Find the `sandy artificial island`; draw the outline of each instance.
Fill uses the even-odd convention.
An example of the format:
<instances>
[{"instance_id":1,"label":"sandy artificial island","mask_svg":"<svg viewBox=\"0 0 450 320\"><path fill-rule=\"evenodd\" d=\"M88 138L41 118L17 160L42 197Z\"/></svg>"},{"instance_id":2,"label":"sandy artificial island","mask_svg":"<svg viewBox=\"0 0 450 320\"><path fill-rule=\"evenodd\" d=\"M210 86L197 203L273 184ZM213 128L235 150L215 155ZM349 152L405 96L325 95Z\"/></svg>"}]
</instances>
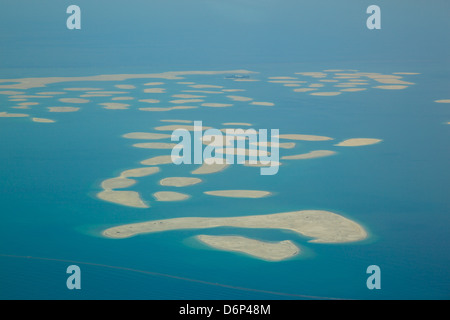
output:
<instances>
[{"instance_id":1,"label":"sandy artificial island","mask_svg":"<svg viewBox=\"0 0 450 320\"><path fill-rule=\"evenodd\" d=\"M177 192L167 191L160 191L162 192L157 192L153 194L157 201L180 201L185 200L189 198L189 195Z\"/></svg>"},{"instance_id":2,"label":"sandy artificial island","mask_svg":"<svg viewBox=\"0 0 450 320\"><path fill-rule=\"evenodd\" d=\"M269 242L252 239L240 236L223 236L199 235L195 238L205 244L216 249L228 251L239 252L261 259L271 261L279 261L287 259L298 254L301 250L291 241L287 240L279 242Z\"/></svg>"},{"instance_id":3,"label":"sandy artificial island","mask_svg":"<svg viewBox=\"0 0 450 320\"><path fill-rule=\"evenodd\" d=\"M254 228L275 229L289 230L300 235L313 238L308 242L323 243L341 243L359 241L366 238L367 234L363 227L355 222L337 214L328 211L314 210L299 211L262 215L211 218L205 217L190 217L159 220L130 224L110 228L104 231L103 235L110 238L127 238L140 234L185 229L201 229L221 227Z\"/></svg>"},{"instance_id":4,"label":"sandy artificial island","mask_svg":"<svg viewBox=\"0 0 450 320\"><path fill-rule=\"evenodd\" d=\"M348 139L341 142L335 145L336 146L347 146L345 147L361 146L370 145L378 143L382 141L381 139L365 138L354 138L352 139Z\"/></svg>"},{"instance_id":5,"label":"sandy artificial island","mask_svg":"<svg viewBox=\"0 0 450 320\"><path fill-rule=\"evenodd\" d=\"M204 193L208 195L224 197L243 198L260 198L265 197L271 195L271 193L267 191L253 190L218 190L214 191L205 191Z\"/></svg>"},{"instance_id":6,"label":"sandy artificial island","mask_svg":"<svg viewBox=\"0 0 450 320\"><path fill-rule=\"evenodd\" d=\"M202 180L198 178L184 177L170 177L160 180L160 185L164 186L179 187L183 187L197 184L201 182L202 182Z\"/></svg>"}]
</instances>

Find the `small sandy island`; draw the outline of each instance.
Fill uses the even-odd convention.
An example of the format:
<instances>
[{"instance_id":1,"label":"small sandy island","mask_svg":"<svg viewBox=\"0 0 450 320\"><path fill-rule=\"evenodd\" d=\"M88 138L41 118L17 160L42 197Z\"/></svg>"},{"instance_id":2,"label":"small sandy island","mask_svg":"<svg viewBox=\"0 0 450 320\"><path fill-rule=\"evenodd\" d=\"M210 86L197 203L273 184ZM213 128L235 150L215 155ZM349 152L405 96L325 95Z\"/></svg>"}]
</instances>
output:
<instances>
[{"instance_id":1,"label":"small sandy island","mask_svg":"<svg viewBox=\"0 0 450 320\"><path fill-rule=\"evenodd\" d=\"M132 139L152 140L164 139L169 138L172 136L168 134L153 133L141 132L132 132L130 133L129 133L122 135L123 138Z\"/></svg>"},{"instance_id":2,"label":"small sandy island","mask_svg":"<svg viewBox=\"0 0 450 320\"><path fill-rule=\"evenodd\" d=\"M210 174L219 172L224 170L230 165L225 163L221 164L217 164L215 163L211 164L203 163L200 167L191 172L191 174Z\"/></svg>"},{"instance_id":3,"label":"small sandy island","mask_svg":"<svg viewBox=\"0 0 450 320\"><path fill-rule=\"evenodd\" d=\"M292 241L288 240L277 242L269 242L252 239L240 236L223 236L197 235L196 239L205 244L213 248L226 251L240 252L241 253L247 254L253 257L269 261L279 261L287 259L296 255L301 251Z\"/></svg>"},{"instance_id":4,"label":"small sandy island","mask_svg":"<svg viewBox=\"0 0 450 320\"><path fill-rule=\"evenodd\" d=\"M265 197L271 195L271 192L266 191L254 190L218 190L214 191L205 191L204 193L208 195L223 197L242 198L260 198Z\"/></svg>"},{"instance_id":5,"label":"small sandy island","mask_svg":"<svg viewBox=\"0 0 450 320\"><path fill-rule=\"evenodd\" d=\"M435 100L434 102L439 103L450 103L450 99L443 99L439 100Z\"/></svg>"},{"instance_id":6,"label":"small sandy island","mask_svg":"<svg viewBox=\"0 0 450 320\"><path fill-rule=\"evenodd\" d=\"M105 190L98 193L97 196L99 199L110 202L126 206L138 208L148 208L149 206L144 203L140 197L139 193L132 191L121 191L109 190Z\"/></svg>"},{"instance_id":7,"label":"small sandy island","mask_svg":"<svg viewBox=\"0 0 450 320\"><path fill-rule=\"evenodd\" d=\"M160 185L164 186L179 187L183 187L197 184L201 182L202 182L202 180L198 178L186 177L170 177L160 180Z\"/></svg>"},{"instance_id":8,"label":"small sandy island","mask_svg":"<svg viewBox=\"0 0 450 320\"><path fill-rule=\"evenodd\" d=\"M282 160L290 160L309 159L323 157L330 156L336 154L336 152L335 151L327 150L315 150L310 152L302 154L293 155L285 156L281 157Z\"/></svg>"},{"instance_id":9,"label":"small sandy island","mask_svg":"<svg viewBox=\"0 0 450 320\"><path fill-rule=\"evenodd\" d=\"M140 162L143 165L154 165L169 164L173 163L170 155L163 155L161 156L157 156L144 160Z\"/></svg>"},{"instance_id":10,"label":"small sandy island","mask_svg":"<svg viewBox=\"0 0 450 320\"><path fill-rule=\"evenodd\" d=\"M334 145L337 146L343 146L348 147L361 146L370 145L378 143L382 141L381 139L365 138L355 138L351 139L348 139L341 142L337 144Z\"/></svg>"},{"instance_id":11,"label":"small sandy island","mask_svg":"<svg viewBox=\"0 0 450 320\"><path fill-rule=\"evenodd\" d=\"M288 230L300 235L313 238L308 242L323 243L341 243L359 241L366 238L367 234L363 227L355 222L337 214L328 211L314 210L305 210L303 211L298 211L261 215L211 218L205 217L189 217L158 220L124 225L111 228L104 231L103 235L110 238L127 238L140 234L185 229L200 229L222 227L253 228L278 229Z\"/></svg>"},{"instance_id":12,"label":"small sandy island","mask_svg":"<svg viewBox=\"0 0 450 320\"><path fill-rule=\"evenodd\" d=\"M44 118L32 118L33 123L34 122L43 123L55 123L55 120Z\"/></svg>"},{"instance_id":13,"label":"small sandy island","mask_svg":"<svg viewBox=\"0 0 450 320\"><path fill-rule=\"evenodd\" d=\"M133 144L133 147L139 148L154 149L172 149L177 145L173 143L167 143L153 142L149 142L147 143L141 143Z\"/></svg>"},{"instance_id":14,"label":"small sandy island","mask_svg":"<svg viewBox=\"0 0 450 320\"><path fill-rule=\"evenodd\" d=\"M312 135L296 134L282 134L278 136L281 139L295 140L312 141L321 141L332 140L334 139L329 137L323 136Z\"/></svg>"},{"instance_id":15,"label":"small sandy island","mask_svg":"<svg viewBox=\"0 0 450 320\"><path fill-rule=\"evenodd\" d=\"M157 201L182 201L187 199L190 197L189 195L177 192L167 191L160 191L162 192L157 192L153 194L153 195Z\"/></svg>"},{"instance_id":16,"label":"small sandy island","mask_svg":"<svg viewBox=\"0 0 450 320\"><path fill-rule=\"evenodd\" d=\"M28 117L29 115L30 114L14 113L0 112L0 117L10 118L13 117Z\"/></svg>"},{"instance_id":17,"label":"small sandy island","mask_svg":"<svg viewBox=\"0 0 450 320\"><path fill-rule=\"evenodd\" d=\"M75 112L79 110L81 108L75 107L48 107L50 113L51 112Z\"/></svg>"}]
</instances>

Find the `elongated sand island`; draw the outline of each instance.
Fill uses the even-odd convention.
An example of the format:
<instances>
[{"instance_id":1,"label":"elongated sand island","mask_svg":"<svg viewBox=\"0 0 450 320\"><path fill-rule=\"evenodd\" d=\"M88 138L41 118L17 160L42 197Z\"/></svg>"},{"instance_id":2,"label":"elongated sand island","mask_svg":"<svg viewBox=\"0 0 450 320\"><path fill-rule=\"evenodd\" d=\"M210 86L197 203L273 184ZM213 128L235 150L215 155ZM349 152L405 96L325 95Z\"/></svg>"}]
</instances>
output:
<instances>
[{"instance_id":1,"label":"elongated sand island","mask_svg":"<svg viewBox=\"0 0 450 320\"><path fill-rule=\"evenodd\" d=\"M103 231L103 236L111 238L127 238L141 234L184 229L201 229L221 227L254 228L277 229L288 230L303 236L313 238L308 242L321 243L342 243L358 241L365 239L367 234L363 227L355 222L337 214L328 211L314 210L306 210L302 211L298 211L261 215L211 218L207 217L193 217L177 218L144 222L124 225L110 228Z\"/></svg>"},{"instance_id":2,"label":"elongated sand island","mask_svg":"<svg viewBox=\"0 0 450 320\"><path fill-rule=\"evenodd\" d=\"M288 240L277 242L269 242L252 239L240 236L223 236L197 235L196 239L205 244L213 248L226 251L230 251L244 253L256 258L271 261L279 261L287 259L296 255L301 251L293 242Z\"/></svg>"}]
</instances>

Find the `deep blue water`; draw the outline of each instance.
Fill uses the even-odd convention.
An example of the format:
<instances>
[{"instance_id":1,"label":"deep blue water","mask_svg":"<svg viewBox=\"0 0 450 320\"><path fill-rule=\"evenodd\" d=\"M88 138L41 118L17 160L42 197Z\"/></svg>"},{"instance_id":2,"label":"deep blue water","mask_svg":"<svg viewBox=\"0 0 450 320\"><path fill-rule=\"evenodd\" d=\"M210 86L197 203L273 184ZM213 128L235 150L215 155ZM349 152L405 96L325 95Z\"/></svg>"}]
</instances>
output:
<instances>
[{"instance_id":1,"label":"deep blue water","mask_svg":"<svg viewBox=\"0 0 450 320\"><path fill-rule=\"evenodd\" d=\"M383 29L377 34L364 30L365 6L356 1L310 3L301 7L290 0L275 7L268 1L230 2L228 6L197 1L174 10L162 1L148 2L137 1L123 9L122 1L111 1L107 11L98 2L77 1L83 11L83 29L77 34L54 26L57 22L65 26L65 5L52 1L30 4L13 20L21 0L0 9L0 73L6 78L162 72L166 71L246 69L261 72L253 77L263 79L272 76L294 76L295 72L335 69L357 69L363 72L420 72L404 79L417 83L403 90L370 90L331 97L316 97L265 81L244 83L232 82L220 76L189 76L184 80L248 90L234 93L276 103L276 107L257 107L237 102L233 108L203 108L162 113L131 110L105 110L96 105L110 98L94 98L78 112L54 114L45 112L43 107L61 105L57 96L31 109L32 115L59 120L51 125L33 123L27 118L0 118L0 299L300 299L309 296L366 299L448 299L450 295L449 212L449 163L450 115L448 104L433 103L438 99L449 99L448 26L448 4L440 0L433 8L404 1L379 3L383 11ZM166 118L202 120L206 126L219 127L222 122L249 122L258 128L280 128L280 132L314 134L334 137L337 141L357 137L381 138L383 142L372 146L336 149L337 156L285 163L276 176L259 176L259 169L234 166L221 173L203 176L204 183L189 187L190 201L163 203L152 201L149 210L131 209L95 199L101 181L162 152L130 147L134 141L119 137L132 131L149 131ZM186 216L228 216L282 212L307 209L322 209L339 213L362 224L371 235L366 241L341 245L312 244L289 232L224 228L157 233L120 240L104 239L99 233L106 228L126 223ZM239 234L266 240L292 240L306 251L303 256L278 263L265 262L242 255L209 249L192 239L197 234ZM201 193L206 190L234 188L270 190L276 195L258 200L208 197ZM191 169L162 167L160 173L140 180L136 188L148 199L158 190L157 181L167 175L186 174ZM97 87L112 91L114 82L73 82L26 90L30 92L57 91L70 87ZM75 260L82 270L82 291L67 290L65 268ZM367 290L365 269L373 263L382 269L382 290ZM332 148L334 141L300 142L290 154ZM160 97L163 102L184 87L171 80L164 80L169 93ZM11 103L0 94L0 111L27 112L10 109ZM160 80L132 79L119 83L136 84ZM210 95L207 102L228 102L227 98ZM408 14L403 13L408 2Z\"/></svg>"}]
</instances>

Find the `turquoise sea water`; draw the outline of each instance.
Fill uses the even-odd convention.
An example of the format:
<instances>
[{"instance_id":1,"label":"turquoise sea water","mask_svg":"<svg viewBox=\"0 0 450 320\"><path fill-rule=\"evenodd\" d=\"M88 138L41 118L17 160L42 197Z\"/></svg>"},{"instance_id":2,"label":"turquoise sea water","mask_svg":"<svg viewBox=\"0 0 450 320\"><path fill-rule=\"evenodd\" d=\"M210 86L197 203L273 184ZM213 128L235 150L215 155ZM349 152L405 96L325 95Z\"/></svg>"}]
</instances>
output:
<instances>
[{"instance_id":1,"label":"turquoise sea water","mask_svg":"<svg viewBox=\"0 0 450 320\"><path fill-rule=\"evenodd\" d=\"M257 6L257 11L250 10L255 4L250 1L240 8L208 8L209 13L183 31L174 24L162 24L154 10L146 10L156 22L147 28L160 32L154 45L138 27L144 25L145 17L128 15L123 22L135 21L136 32L129 37L131 27L114 27L112 34L100 23L110 21L95 6L80 2L86 13L86 26L97 26L96 30L74 35L58 29L49 35L50 22L32 32L26 26L40 17L14 25L10 35L2 34L2 78L86 76L102 74L139 74L169 71L247 69L258 73L251 76L259 82L235 82L220 75L188 75L185 80L164 80L167 94L150 95L142 92L142 84L159 79L134 79L118 82L66 82L26 90L27 94L73 87L91 87L128 92L137 99L157 98L164 107L173 95L187 88L176 81L190 81L247 90L233 94L275 103L274 107L251 106L237 101L231 108L203 108L165 112L144 112L137 110L135 102L117 101L132 104L129 110L104 110L97 103L110 102L110 97L94 98L75 113L47 113L45 106L62 106L58 96L48 99L28 99L41 103L30 110L15 110L7 95L0 95L0 111L21 112L57 120L54 124L33 123L27 118L0 118L0 299L298 299L323 297L349 299L448 299L450 294L449 249L449 165L450 113L448 104L437 104L434 100L449 99L450 69L445 56L449 46L429 39L426 35L434 33L434 40L449 34L432 28L446 25L436 13L433 25L424 30L416 26L418 38L406 36L402 45L394 45L396 37L383 29L385 38L373 35L371 46L364 29L351 30L359 8L351 1L342 2L348 9L340 32L352 34L331 40L335 52L331 54L328 45L312 38L325 39L328 28L316 28L311 37L303 30L299 36L307 46L291 44L294 27L312 26L313 21L296 21L287 2L270 16L270 8ZM164 124L159 119L203 120L204 125L220 128L223 122L250 122L255 129L279 128L281 133L299 133L330 136L336 140L320 142L298 141L295 149L281 152L293 154L319 149L336 150L338 154L330 157L285 162L275 176L260 176L258 168L234 166L220 173L201 176L203 183L181 190L193 196L188 201L168 203L152 201L151 193L162 190L156 182L166 176L188 174L193 168L161 166L161 173L141 179L131 190L139 190L151 204L150 209L135 209L100 201L95 196L102 180L112 177L124 170L142 166L138 162L165 151L133 148L135 141L121 138L124 133L139 131L152 132L153 127ZM103 238L100 233L108 227L135 222L190 216L232 216L284 212L307 209L328 210L357 221L371 234L367 240L348 244L313 244L295 234L280 231L225 228L163 232L116 240ZM327 69L356 69L362 72L417 72L421 75L405 75L403 80L416 83L403 90L371 89L329 97L311 96L268 81L269 76L297 76L295 72L321 71ZM197 234L237 234L268 241L291 240L304 250L304 254L283 262L267 262L239 254L210 249L193 240ZM238 199L211 197L201 194L207 190L235 188L269 190L274 196L260 199ZM383 143L368 146L338 149L332 145L338 141L359 137L383 138ZM82 271L82 290L67 290L65 269L71 264L78 264ZM381 290L368 290L366 268L373 263L381 268ZM402 8L387 6L385 25L402 36L401 22L393 18ZM283 21L283 14L287 14L285 37L279 37L277 22ZM203 3L195 2L188 13L198 19ZM57 8L45 2L50 21L57 20ZM206 102L230 102L222 95L208 95ZM113 88L117 83L137 85L134 91ZM38 54L34 56L16 52L25 48L34 48ZM324 19L311 4L302 9ZM224 21L211 19L218 13L229 12ZM242 26L249 34L248 40L237 37ZM414 49L416 39L429 47ZM423 8L412 7L411 20ZM89 13L96 12L102 19L95 20ZM112 9L118 11L121 4L113 2ZM158 2L163 14L170 10ZM177 33L176 43L166 40ZM211 25L210 34L200 26ZM359 48L364 43L372 54ZM330 7L324 16L332 19ZM138 12L136 3L129 12Z\"/></svg>"}]
</instances>

